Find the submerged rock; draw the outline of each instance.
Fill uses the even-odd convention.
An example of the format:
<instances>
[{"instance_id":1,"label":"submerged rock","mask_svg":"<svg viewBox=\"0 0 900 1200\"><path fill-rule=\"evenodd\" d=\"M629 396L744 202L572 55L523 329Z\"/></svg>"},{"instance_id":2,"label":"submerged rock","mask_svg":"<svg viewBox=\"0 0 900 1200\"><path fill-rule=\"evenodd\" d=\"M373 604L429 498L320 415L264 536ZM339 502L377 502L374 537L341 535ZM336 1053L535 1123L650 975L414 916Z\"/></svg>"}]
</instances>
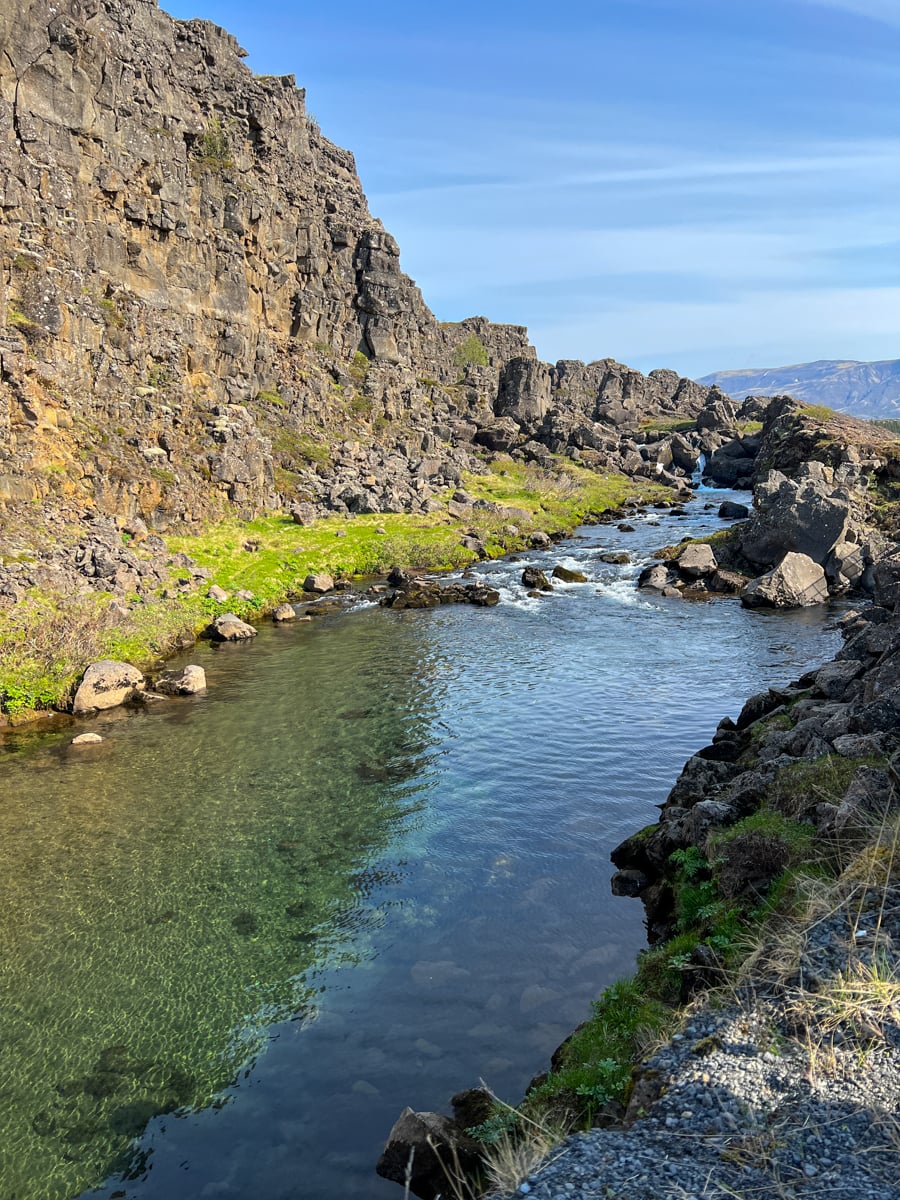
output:
<instances>
[{"instance_id":1,"label":"submerged rock","mask_svg":"<svg viewBox=\"0 0 900 1200\"><path fill-rule=\"evenodd\" d=\"M165 672L157 681L155 685L156 691L168 696L183 695L193 695L206 690L207 683L204 669L197 665L191 664L186 666L180 671Z\"/></svg>"},{"instance_id":2,"label":"submerged rock","mask_svg":"<svg viewBox=\"0 0 900 1200\"><path fill-rule=\"evenodd\" d=\"M95 733L82 733L71 740L71 745L91 745L103 743L103 738L99 735Z\"/></svg>"},{"instance_id":3,"label":"submerged rock","mask_svg":"<svg viewBox=\"0 0 900 1200\"><path fill-rule=\"evenodd\" d=\"M587 576L578 571L569 569L560 565L553 567L552 577L570 583L580 583L587 582Z\"/></svg>"}]
</instances>

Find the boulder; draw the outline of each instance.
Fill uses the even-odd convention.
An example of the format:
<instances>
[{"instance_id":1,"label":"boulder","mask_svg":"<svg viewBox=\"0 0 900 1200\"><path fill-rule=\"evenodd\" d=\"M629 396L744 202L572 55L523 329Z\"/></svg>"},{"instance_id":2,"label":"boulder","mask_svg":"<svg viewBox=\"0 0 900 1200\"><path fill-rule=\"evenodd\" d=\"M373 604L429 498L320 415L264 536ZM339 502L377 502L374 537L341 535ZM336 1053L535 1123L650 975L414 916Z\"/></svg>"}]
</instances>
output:
<instances>
[{"instance_id":1,"label":"boulder","mask_svg":"<svg viewBox=\"0 0 900 1200\"><path fill-rule=\"evenodd\" d=\"M103 743L103 738L99 735L95 733L84 733L77 736L71 740L71 744L76 746L85 745L93 745Z\"/></svg>"},{"instance_id":2,"label":"boulder","mask_svg":"<svg viewBox=\"0 0 900 1200\"><path fill-rule=\"evenodd\" d=\"M583 583L588 581L587 576L580 572L558 565L553 568L552 577L568 583Z\"/></svg>"},{"instance_id":3,"label":"boulder","mask_svg":"<svg viewBox=\"0 0 900 1200\"><path fill-rule=\"evenodd\" d=\"M313 505L306 503L297 503L290 508L290 516L293 523L303 526L306 526L314 522L316 518L316 511Z\"/></svg>"},{"instance_id":4,"label":"boulder","mask_svg":"<svg viewBox=\"0 0 900 1200\"><path fill-rule=\"evenodd\" d=\"M804 478L793 480L776 471L770 471L765 481L757 486L755 493L756 510L741 532L740 548L744 556L757 567L770 566L778 562L786 550L807 556L823 567L836 546L847 541L852 509L848 495L841 488L837 489L812 468L822 465L809 463Z\"/></svg>"},{"instance_id":5,"label":"boulder","mask_svg":"<svg viewBox=\"0 0 900 1200\"><path fill-rule=\"evenodd\" d=\"M718 516L723 519L736 520L747 519L750 515L750 510L747 505L731 501L723 501L718 510Z\"/></svg>"},{"instance_id":6,"label":"boulder","mask_svg":"<svg viewBox=\"0 0 900 1200\"><path fill-rule=\"evenodd\" d=\"M422 1200L436 1200L440 1197L476 1194L469 1185L479 1174L482 1162L481 1144L467 1135L466 1128L484 1121L490 1113L490 1099L482 1089L471 1089L453 1098L454 1118L431 1112L416 1112L409 1108L404 1109L389 1133L385 1147L376 1165L376 1174L404 1186Z\"/></svg>"},{"instance_id":7,"label":"boulder","mask_svg":"<svg viewBox=\"0 0 900 1200\"><path fill-rule=\"evenodd\" d=\"M226 603L230 595L226 591L219 586L214 584L208 590L207 597L213 600L217 603Z\"/></svg>"},{"instance_id":8,"label":"boulder","mask_svg":"<svg viewBox=\"0 0 900 1200\"><path fill-rule=\"evenodd\" d=\"M273 613L273 620L278 623L290 622L296 620L297 614L292 604L287 603L283 603L276 608Z\"/></svg>"},{"instance_id":9,"label":"boulder","mask_svg":"<svg viewBox=\"0 0 900 1200\"><path fill-rule=\"evenodd\" d=\"M72 712L80 713L111 708L129 702L145 685L143 674L132 665L114 660L102 660L88 666L74 697Z\"/></svg>"},{"instance_id":10,"label":"boulder","mask_svg":"<svg viewBox=\"0 0 900 1200\"><path fill-rule=\"evenodd\" d=\"M257 629L240 619L233 613L227 613L215 618L208 630L208 634L212 639L220 641L237 641L251 638L257 636Z\"/></svg>"},{"instance_id":11,"label":"boulder","mask_svg":"<svg viewBox=\"0 0 900 1200\"><path fill-rule=\"evenodd\" d=\"M160 693L171 696L180 695L193 695L206 690L206 678L204 669L197 665L191 664L186 666L180 671L165 672L156 682L155 690Z\"/></svg>"},{"instance_id":12,"label":"boulder","mask_svg":"<svg viewBox=\"0 0 900 1200\"><path fill-rule=\"evenodd\" d=\"M554 590L544 571L534 567L527 567L522 571L521 582L525 587L547 592Z\"/></svg>"},{"instance_id":13,"label":"boulder","mask_svg":"<svg viewBox=\"0 0 900 1200\"><path fill-rule=\"evenodd\" d=\"M773 570L751 581L741 593L741 603L748 608L763 607L788 608L809 606L827 601L828 593L825 573L820 565L804 554L789 552Z\"/></svg>"},{"instance_id":14,"label":"boulder","mask_svg":"<svg viewBox=\"0 0 900 1200\"><path fill-rule=\"evenodd\" d=\"M329 573L310 573L305 579L303 585L303 591L321 594L329 592L334 588L334 579Z\"/></svg>"},{"instance_id":15,"label":"boulder","mask_svg":"<svg viewBox=\"0 0 900 1200\"><path fill-rule=\"evenodd\" d=\"M703 544L689 545L679 554L676 563L679 573L689 579L698 579L712 574L717 568L717 563L714 553L709 545Z\"/></svg>"},{"instance_id":16,"label":"boulder","mask_svg":"<svg viewBox=\"0 0 900 1200\"><path fill-rule=\"evenodd\" d=\"M666 587L668 580L668 570L662 563L656 563L643 569L639 574L637 587L643 589L662 590Z\"/></svg>"},{"instance_id":17,"label":"boulder","mask_svg":"<svg viewBox=\"0 0 900 1200\"><path fill-rule=\"evenodd\" d=\"M545 531L536 531L530 535L529 542L532 548L548 548L552 543L550 536Z\"/></svg>"}]
</instances>

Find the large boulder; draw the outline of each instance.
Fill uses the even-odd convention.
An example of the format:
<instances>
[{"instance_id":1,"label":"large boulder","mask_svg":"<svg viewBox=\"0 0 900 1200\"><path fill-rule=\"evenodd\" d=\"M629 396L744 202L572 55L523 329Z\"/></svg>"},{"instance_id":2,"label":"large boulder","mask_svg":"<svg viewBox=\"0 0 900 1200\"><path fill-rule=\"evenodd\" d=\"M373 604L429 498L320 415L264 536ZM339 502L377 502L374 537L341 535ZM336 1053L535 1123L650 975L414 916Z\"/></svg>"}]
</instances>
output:
<instances>
[{"instance_id":1,"label":"large boulder","mask_svg":"<svg viewBox=\"0 0 900 1200\"><path fill-rule=\"evenodd\" d=\"M462 1092L452 1098L454 1118L431 1112L416 1112L407 1106L392 1127L384 1149L376 1165L376 1172L381 1176L402 1185L422 1200L435 1200L445 1197L480 1194L474 1185L482 1165L482 1145L467 1134L467 1129L484 1121L492 1111L491 1098L485 1090L477 1088Z\"/></svg>"},{"instance_id":2,"label":"large boulder","mask_svg":"<svg viewBox=\"0 0 900 1200\"><path fill-rule=\"evenodd\" d=\"M494 413L499 418L512 418L517 424L535 427L540 424L549 409L551 400L551 384L550 371L547 365L535 359L520 357L511 359L503 368L500 374L497 398L494 405Z\"/></svg>"},{"instance_id":3,"label":"large boulder","mask_svg":"<svg viewBox=\"0 0 900 1200\"><path fill-rule=\"evenodd\" d=\"M741 593L741 602L746 608L764 607L789 608L811 606L828 600L828 591L824 569L808 556L790 551L772 571L751 581Z\"/></svg>"},{"instance_id":4,"label":"large boulder","mask_svg":"<svg viewBox=\"0 0 900 1200\"><path fill-rule=\"evenodd\" d=\"M852 514L852 506L849 495L843 488L835 488L829 479L829 470L818 463L803 464L801 479L790 479L776 471L770 471L765 481L757 486L754 496L756 510L741 532L740 549L746 559L757 567L768 567L778 562L786 550L805 555L823 567L834 548L847 540Z\"/></svg>"},{"instance_id":5,"label":"large boulder","mask_svg":"<svg viewBox=\"0 0 900 1200\"><path fill-rule=\"evenodd\" d=\"M248 639L257 636L257 629L240 619L233 613L226 613L217 617L208 629L209 636L215 641L236 641Z\"/></svg>"},{"instance_id":6,"label":"large boulder","mask_svg":"<svg viewBox=\"0 0 900 1200\"><path fill-rule=\"evenodd\" d=\"M145 686L144 676L137 668L127 663L111 660L102 660L89 665L74 697L72 710L75 714L116 707L133 699Z\"/></svg>"},{"instance_id":7,"label":"large boulder","mask_svg":"<svg viewBox=\"0 0 900 1200\"><path fill-rule=\"evenodd\" d=\"M689 545L679 554L676 564L680 574L689 579L698 579L713 574L716 570L718 565L712 548L708 544L702 543L701 544Z\"/></svg>"},{"instance_id":8,"label":"large boulder","mask_svg":"<svg viewBox=\"0 0 900 1200\"><path fill-rule=\"evenodd\" d=\"M334 589L335 583L333 576L327 573L322 572L320 573L312 573L306 576L303 585L303 591L308 592L324 594Z\"/></svg>"}]
</instances>

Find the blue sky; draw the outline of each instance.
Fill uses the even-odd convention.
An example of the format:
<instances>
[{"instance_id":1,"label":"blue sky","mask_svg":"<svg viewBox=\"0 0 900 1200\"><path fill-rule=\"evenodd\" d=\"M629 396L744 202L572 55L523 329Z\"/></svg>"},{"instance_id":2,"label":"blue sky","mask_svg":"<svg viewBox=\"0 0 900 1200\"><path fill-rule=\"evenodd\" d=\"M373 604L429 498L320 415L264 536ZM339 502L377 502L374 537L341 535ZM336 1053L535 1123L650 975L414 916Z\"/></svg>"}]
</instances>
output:
<instances>
[{"instance_id":1,"label":"blue sky","mask_svg":"<svg viewBox=\"0 0 900 1200\"><path fill-rule=\"evenodd\" d=\"M162 0L173 16L204 16L229 29L249 52L248 65L260 73L294 73L325 135L354 152L371 211L400 242L402 263L442 321L478 314L527 326L542 359L615 357L644 370L667 365L693 377L718 369L778 365L820 358L900 358L900 0L618 0L431 4L404 0L281 3L276 0Z\"/></svg>"}]
</instances>

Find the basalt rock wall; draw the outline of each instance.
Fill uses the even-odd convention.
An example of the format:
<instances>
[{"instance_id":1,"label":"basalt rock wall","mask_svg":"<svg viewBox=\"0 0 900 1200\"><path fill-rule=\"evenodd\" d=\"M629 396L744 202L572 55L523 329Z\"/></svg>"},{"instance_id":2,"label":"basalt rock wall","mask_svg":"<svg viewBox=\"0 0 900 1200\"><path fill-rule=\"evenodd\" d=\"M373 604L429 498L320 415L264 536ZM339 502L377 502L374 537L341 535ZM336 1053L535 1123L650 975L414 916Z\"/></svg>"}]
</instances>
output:
<instances>
[{"instance_id":1,"label":"basalt rock wall","mask_svg":"<svg viewBox=\"0 0 900 1200\"><path fill-rule=\"evenodd\" d=\"M536 443L565 451L576 428L583 446L597 440L596 430L635 430L647 414L698 411L709 391L666 371L646 377L614 362L541 364L522 326L494 325L482 317L441 325L400 266L398 244L369 213L352 155L323 138L293 77L256 77L234 38L208 21L174 21L149 0L27 0L0 13L0 213L3 259L0 295L0 504L7 514L30 506L61 521L90 516L142 517L158 528L203 520L230 505L247 514L307 501L322 510L418 510L484 453Z\"/></svg>"}]
</instances>

